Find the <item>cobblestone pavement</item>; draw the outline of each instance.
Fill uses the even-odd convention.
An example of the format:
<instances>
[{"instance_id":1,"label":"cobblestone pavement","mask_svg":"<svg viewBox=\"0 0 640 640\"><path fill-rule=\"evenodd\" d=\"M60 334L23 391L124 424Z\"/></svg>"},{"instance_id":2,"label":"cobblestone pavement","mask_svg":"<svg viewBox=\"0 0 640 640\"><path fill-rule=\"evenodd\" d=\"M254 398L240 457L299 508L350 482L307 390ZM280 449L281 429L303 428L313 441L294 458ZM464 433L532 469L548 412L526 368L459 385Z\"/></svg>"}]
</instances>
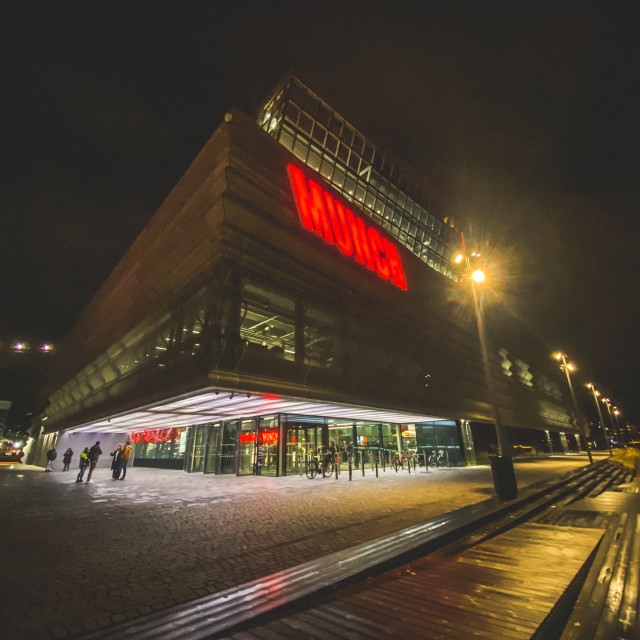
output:
<instances>
[{"instance_id":1,"label":"cobblestone pavement","mask_svg":"<svg viewBox=\"0 0 640 640\"><path fill-rule=\"evenodd\" d=\"M124 482L112 481L106 461L94 471L93 484L76 484L74 471L44 473L42 468L23 465L0 465L0 547L2 555L0 578L0 636L5 640L65 638L191 600L418 523L426 519L493 496L491 468L484 466L412 472L400 471L354 473L351 483L345 471L338 480L292 476L279 478L216 476L131 467ZM587 464L586 456L569 456L515 464L520 489Z\"/></svg>"}]
</instances>

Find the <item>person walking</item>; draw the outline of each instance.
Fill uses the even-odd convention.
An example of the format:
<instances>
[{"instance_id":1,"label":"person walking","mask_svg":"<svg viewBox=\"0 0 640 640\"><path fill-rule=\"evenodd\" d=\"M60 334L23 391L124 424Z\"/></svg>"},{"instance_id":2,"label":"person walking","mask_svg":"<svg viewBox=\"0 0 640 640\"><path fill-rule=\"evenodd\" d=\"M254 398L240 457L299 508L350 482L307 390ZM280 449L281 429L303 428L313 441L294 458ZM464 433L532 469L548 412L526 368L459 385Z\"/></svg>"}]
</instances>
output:
<instances>
[{"instance_id":1,"label":"person walking","mask_svg":"<svg viewBox=\"0 0 640 640\"><path fill-rule=\"evenodd\" d=\"M86 447L80 456L79 467L80 470L76 479L76 483L82 483L82 479L85 472L89 465L89 451L90 451L89 447Z\"/></svg>"},{"instance_id":2,"label":"person walking","mask_svg":"<svg viewBox=\"0 0 640 640\"><path fill-rule=\"evenodd\" d=\"M100 441L96 441L95 445L92 446L89 450L88 457L89 455L89 473L86 482L87 483L91 482L91 478L94 470L98 462L99 458L102 453L100 446Z\"/></svg>"},{"instance_id":3,"label":"person walking","mask_svg":"<svg viewBox=\"0 0 640 640\"><path fill-rule=\"evenodd\" d=\"M47 464L44 472L51 472L53 469L53 463L57 456L56 446L55 446L46 452Z\"/></svg>"},{"instance_id":4,"label":"person walking","mask_svg":"<svg viewBox=\"0 0 640 640\"><path fill-rule=\"evenodd\" d=\"M73 452L71 448L68 448L65 452L63 456L63 471L68 471L70 467L71 459L72 461Z\"/></svg>"},{"instance_id":5,"label":"person walking","mask_svg":"<svg viewBox=\"0 0 640 640\"><path fill-rule=\"evenodd\" d=\"M117 480L119 476L120 470L121 460L120 460L123 449L122 444L118 444L117 449L110 454L113 458L111 465L112 475L112 480Z\"/></svg>"},{"instance_id":6,"label":"person walking","mask_svg":"<svg viewBox=\"0 0 640 640\"><path fill-rule=\"evenodd\" d=\"M124 480L126 476L126 471L127 465L131 455L132 450L130 441L126 441L125 446L120 456L120 468L119 472L123 475L117 479Z\"/></svg>"}]
</instances>

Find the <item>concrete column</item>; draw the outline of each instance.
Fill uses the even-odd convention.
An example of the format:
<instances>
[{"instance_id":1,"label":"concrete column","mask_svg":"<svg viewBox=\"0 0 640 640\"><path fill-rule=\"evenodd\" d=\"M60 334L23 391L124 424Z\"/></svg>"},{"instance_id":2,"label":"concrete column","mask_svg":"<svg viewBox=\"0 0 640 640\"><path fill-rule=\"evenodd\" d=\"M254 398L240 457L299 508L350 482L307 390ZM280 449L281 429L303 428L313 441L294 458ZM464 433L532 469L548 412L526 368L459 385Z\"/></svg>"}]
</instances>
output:
<instances>
[{"instance_id":1,"label":"concrete column","mask_svg":"<svg viewBox=\"0 0 640 640\"><path fill-rule=\"evenodd\" d=\"M560 442L562 450L565 454L569 453L569 450L566 438L566 433L563 432L559 432Z\"/></svg>"},{"instance_id":2,"label":"concrete column","mask_svg":"<svg viewBox=\"0 0 640 640\"><path fill-rule=\"evenodd\" d=\"M457 421L460 440L464 454L464 457L466 465L475 465L477 461L471 430L471 424L469 420L462 420Z\"/></svg>"}]
</instances>

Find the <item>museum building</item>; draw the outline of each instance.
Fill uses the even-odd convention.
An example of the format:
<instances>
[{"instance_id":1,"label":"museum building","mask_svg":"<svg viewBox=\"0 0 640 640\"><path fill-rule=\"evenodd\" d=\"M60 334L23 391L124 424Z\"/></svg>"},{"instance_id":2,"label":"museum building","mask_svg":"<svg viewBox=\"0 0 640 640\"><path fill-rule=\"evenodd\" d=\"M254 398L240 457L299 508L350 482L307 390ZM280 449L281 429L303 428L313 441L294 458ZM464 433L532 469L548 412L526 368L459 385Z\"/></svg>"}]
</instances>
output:
<instances>
[{"instance_id":1,"label":"museum building","mask_svg":"<svg viewBox=\"0 0 640 640\"><path fill-rule=\"evenodd\" d=\"M39 435L39 459L53 442L79 450L99 438L106 448L129 437L134 444L134 464L219 474L297 475L310 458L330 446L357 465L389 462L397 452L445 452L448 465L482 463L496 441L481 352L468 286L452 261L461 237L448 218L428 208L429 198L403 168L293 76L283 81L253 117L232 109L78 319L59 349L44 390L43 409L34 425ZM523 452L560 453L581 448L576 419L546 345L497 304L485 307L490 363L500 415L513 445Z\"/></svg>"}]
</instances>

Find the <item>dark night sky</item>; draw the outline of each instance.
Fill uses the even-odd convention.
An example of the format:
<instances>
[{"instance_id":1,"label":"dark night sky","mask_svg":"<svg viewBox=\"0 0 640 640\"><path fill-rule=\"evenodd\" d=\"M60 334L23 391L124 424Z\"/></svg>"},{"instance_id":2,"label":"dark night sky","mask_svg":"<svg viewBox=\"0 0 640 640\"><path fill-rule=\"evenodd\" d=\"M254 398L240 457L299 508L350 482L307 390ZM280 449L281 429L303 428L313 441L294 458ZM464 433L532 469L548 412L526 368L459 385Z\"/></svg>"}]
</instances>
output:
<instances>
[{"instance_id":1,"label":"dark night sky","mask_svg":"<svg viewBox=\"0 0 640 640\"><path fill-rule=\"evenodd\" d=\"M373 141L406 161L428 185L442 215L451 214L497 251L509 255L506 304L581 366L581 381L591 377L634 420L640 416L637 367L640 349L635 330L640 309L637 279L640 267L638 208L639 15L636 2L425 2L420 9L408 9L408 3L319 3L188 2L162 3L41 3L5 12L2 27L2 159L0 201L2 220L2 289L1 342L24 337L60 340L232 106L252 113L281 77L292 70Z\"/></svg>"}]
</instances>

